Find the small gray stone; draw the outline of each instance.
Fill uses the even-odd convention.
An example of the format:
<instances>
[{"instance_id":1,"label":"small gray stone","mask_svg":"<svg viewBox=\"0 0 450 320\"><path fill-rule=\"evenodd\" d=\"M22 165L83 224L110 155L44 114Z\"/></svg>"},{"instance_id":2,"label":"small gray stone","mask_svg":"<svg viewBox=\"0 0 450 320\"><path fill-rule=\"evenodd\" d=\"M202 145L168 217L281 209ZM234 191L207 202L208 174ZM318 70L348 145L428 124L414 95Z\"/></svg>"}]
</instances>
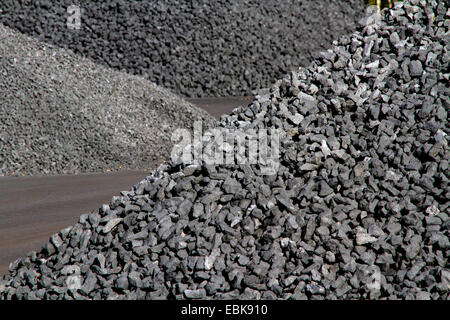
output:
<instances>
[{"instance_id":1,"label":"small gray stone","mask_svg":"<svg viewBox=\"0 0 450 320\"><path fill-rule=\"evenodd\" d=\"M448 269L442 269L441 272L441 283L446 290L450 291L450 270Z\"/></svg>"},{"instance_id":2,"label":"small gray stone","mask_svg":"<svg viewBox=\"0 0 450 320\"><path fill-rule=\"evenodd\" d=\"M410 62L409 67L409 71L411 76L414 77L418 77L422 76L423 70L421 62L418 60L414 60Z\"/></svg>"},{"instance_id":3,"label":"small gray stone","mask_svg":"<svg viewBox=\"0 0 450 320\"><path fill-rule=\"evenodd\" d=\"M122 222L123 219L121 218L114 218L110 220L109 220L105 226L103 227L102 232L105 234L109 233L111 230L115 228L118 224Z\"/></svg>"},{"instance_id":4,"label":"small gray stone","mask_svg":"<svg viewBox=\"0 0 450 320\"><path fill-rule=\"evenodd\" d=\"M81 289L83 280L81 276L79 275L74 275L67 277L67 278L65 282L68 289L69 290L75 291Z\"/></svg>"},{"instance_id":5,"label":"small gray stone","mask_svg":"<svg viewBox=\"0 0 450 320\"><path fill-rule=\"evenodd\" d=\"M186 199L182 201L178 207L177 212L181 215L186 215L190 212L193 205L192 202Z\"/></svg>"},{"instance_id":6,"label":"small gray stone","mask_svg":"<svg viewBox=\"0 0 450 320\"><path fill-rule=\"evenodd\" d=\"M300 167L301 172L302 171L310 171L317 170L318 166L314 164L308 163L306 163L304 164Z\"/></svg>"},{"instance_id":7,"label":"small gray stone","mask_svg":"<svg viewBox=\"0 0 450 320\"><path fill-rule=\"evenodd\" d=\"M325 288L322 287L322 286L315 284L307 284L306 287L306 292L310 293L312 295L321 295L325 294Z\"/></svg>"},{"instance_id":8,"label":"small gray stone","mask_svg":"<svg viewBox=\"0 0 450 320\"><path fill-rule=\"evenodd\" d=\"M64 276L71 275L79 275L81 274L81 270L79 266L75 265L67 265L63 267L61 271L61 275L66 275Z\"/></svg>"},{"instance_id":9,"label":"small gray stone","mask_svg":"<svg viewBox=\"0 0 450 320\"><path fill-rule=\"evenodd\" d=\"M357 245L363 245L372 243L378 240L377 238L372 236L365 232L358 232L356 235L356 241Z\"/></svg>"},{"instance_id":10,"label":"small gray stone","mask_svg":"<svg viewBox=\"0 0 450 320\"><path fill-rule=\"evenodd\" d=\"M225 192L229 194L234 194L241 190L242 188L241 184L235 179L231 178L227 178L223 184L222 187Z\"/></svg>"},{"instance_id":11,"label":"small gray stone","mask_svg":"<svg viewBox=\"0 0 450 320\"><path fill-rule=\"evenodd\" d=\"M82 287L80 288L80 292L86 295L89 295L94 289L97 283L97 277L91 272L90 272L85 279L85 280Z\"/></svg>"},{"instance_id":12,"label":"small gray stone","mask_svg":"<svg viewBox=\"0 0 450 320\"><path fill-rule=\"evenodd\" d=\"M295 207L292 203L289 198L287 198L285 194L280 194L276 196L277 201L290 212L293 213L297 212L296 211Z\"/></svg>"},{"instance_id":13,"label":"small gray stone","mask_svg":"<svg viewBox=\"0 0 450 320\"><path fill-rule=\"evenodd\" d=\"M186 298L191 299L202 299L206 297L206 293L205 289L201 288L202 289L192 290L188 289L184 291L184 294Z\"/></svg>"},{"instance_id":14,"label":"small gray stone","mask_svg":"<svg viewBox=\"0 0 450 320\"><path fill-rule=\"evenodd\" d=\"M128 277L126 276L121 276L119 277L118 277L115 284L117 288L124 290L127 290L129 286Z\"/></svg>"}]
</instances>

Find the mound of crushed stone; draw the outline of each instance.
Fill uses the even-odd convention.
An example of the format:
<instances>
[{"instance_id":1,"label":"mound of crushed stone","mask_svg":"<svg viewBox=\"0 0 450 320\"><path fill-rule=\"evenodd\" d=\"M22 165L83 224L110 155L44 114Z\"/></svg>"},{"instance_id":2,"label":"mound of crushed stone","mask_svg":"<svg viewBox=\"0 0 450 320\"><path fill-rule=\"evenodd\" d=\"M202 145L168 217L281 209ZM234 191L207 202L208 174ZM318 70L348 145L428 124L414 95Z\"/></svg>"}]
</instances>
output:
<instances>
[{"instance_id":1,"label":"mound of crushed stone","mask_svg":"<svg viewBox=\"0 0 450 320\"><path fill-rule=\"evenodd\" d=\"M211 116L164 89L144 79L100 66L67 50L54 47L37 41L4 26L0 25L0 174L4 175L73 173L115 171L125 169L146 170L167 159L172 148L171 133L178 128L191 128L194 120L202 120L207 126L215 122Z\"/></svg>"},{"instance_id":2,"label":"mound of crushed stone","mask_svg":"<svg viewBox=\"0 0 450 320\"><path fill-rule=\"evenodd\" d=\"M8 274L0 282L0 297L4 299L155 299L159 298L278 299L450 299L450 281L449 203L450 196L448 162L449 59L448 42L450 12L447 2L410 0L390 11L383 11L380 19L369 18L353 35L341 38L306 69L301 68L273 85L265 95L258 95L250 105L222 118L218 130L238 132L251 130L279 129L280 157L270 158L260 148L257 164L241 161L236 164L185 164L180 156L93 213L82 215L77 224L52 236L42 249L12 263ZM261 171L265 160L277 160L276 173L268 175ZM211 136L204 141L202 152L207 155L217 141Z\"/></svg>"},{"instance_id":3,"label":"mound of crushed stone","mask_svg":"<svg viewBox=\"0 0 450 320\"><path fill-rule=\"evenodd\" d=\"M197 0L193 1L161 0L134 1L116 0L104 2L94 1L50 1L46 0L28 1L3 0L0 10L0 23L37 38L74 51L102 64L143 76L155 83L187 97L226 96L251 95L252 90L266 88L286 73L300 66L307 66L312 59L312 53L328 48L332 41L342 35L352 33L365 8L362 0L333 1L325 0L306 1L292 0L277 1L273 0L256 1L250 0ZM69 29L67 23L76 27L75 12L68 8L74 4L80 7L80 29Z\"/></svg>"}]
</instances>

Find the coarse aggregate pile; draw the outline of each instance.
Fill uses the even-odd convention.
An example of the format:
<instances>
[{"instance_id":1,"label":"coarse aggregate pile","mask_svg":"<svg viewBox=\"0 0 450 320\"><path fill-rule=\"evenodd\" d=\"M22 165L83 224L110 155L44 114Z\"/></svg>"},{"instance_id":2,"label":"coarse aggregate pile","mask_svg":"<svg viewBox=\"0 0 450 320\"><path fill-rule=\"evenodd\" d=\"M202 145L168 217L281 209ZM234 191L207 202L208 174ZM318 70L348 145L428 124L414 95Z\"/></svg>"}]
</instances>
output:
<instances>
[{"instance_id":1,"label":"coarse aggregate pile","mask_svg":"<svg viewBox=\"0 0 450 320\"><path fill-rule=\"evenodd\" d=\"M253 90L269 87L274 81L295 68L308 65L312 60L312 53L328 48L332 41L342 35L351 33L364 13L364 4L362 0L331 1L327 0L266 0L262 1L246 0L154 0L138 1L116 0L109 1L39 0L2 0L0 7L0 23L37 38L72 50L78 54L82 54L102 64L146 77L151 81L174 92L188 97L227 96L251 95ZM75 25L74 14L69 8L74 5L80 8L80 29L68 28L67 23Z\"/></svg>"},{"instance_id":2,"label":"coarse aggregate pile","mask_svg":"<svg viewBox=\"0 0 450 320\"><path fill-rule=\"evenodd\" d=\"M207 127L216 121L208 114L166 90L142 78L94 64L91 60L79 56L70 51L45 44L0 24L0 175L56 174L67 173L116 171L124 169L146 170L157 167L162 161L167 159L172 148L171 135L176 128L191 128L194 120L202 120Z\"/></svg>"},{"instance_id":3,"label":"coarse aggregate pile","mask_svg":"<svg viewBox=\"0 0 450 320\"><path fill-rule=\"evenodd\" d=\"M219 129L239 130L277 128L281 131L279 167L275 175L259 175L259 165L239 164L217 165L186 165L176 160L162 166L151 175L95 212L82 215L77 224L52 236L42 249L12 263L8 274L0 282L0 298L7 299L363 299L450 299L449 184L448 114L449 106L449 55L448 44L450 11L447 2L428 0L409 0L382 14L380 19L369 18L352 36L342 37L307 68L301 68L279 81L245 108L239 108L221 119Z\"/></svg>"}]
</instances>

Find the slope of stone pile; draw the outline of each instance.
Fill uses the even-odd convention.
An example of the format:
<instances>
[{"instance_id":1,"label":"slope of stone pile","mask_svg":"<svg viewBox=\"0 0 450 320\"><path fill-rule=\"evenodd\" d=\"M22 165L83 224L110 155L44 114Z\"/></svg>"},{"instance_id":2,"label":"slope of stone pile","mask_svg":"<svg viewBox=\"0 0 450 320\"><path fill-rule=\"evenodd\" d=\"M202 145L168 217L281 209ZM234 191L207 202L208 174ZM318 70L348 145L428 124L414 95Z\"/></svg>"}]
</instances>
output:
<instances>
[{"instance_id":1,"label":"slope of stone pile","mask_svg":"<svg viewBox=\"0 0 450 320\"><path fill-rule=\"evenodd\" d=\"M342 35L351 33L364 10L362 0L331 1L327 0L266 0L262 1L244 0L183 0L153 0L139 1L117 0L104 2L98 1L83 1L49 0L29 1L2 0L0 11L0 23L37 38L73 50L105 65L141 75L155 83L182 95L190 97L250 95L252 90L267 87L290 70L307 65L312 59L312 53L329 47L332 41ZM67 20L75 13L66 11L72 5L78 5L81 10L81 30L72 30L67 27Z\"/></svg>"},{"instance_id":2,"label":"slope of stone pile","mask_svg":"<svg viewBox=\"0 0 450 320\"><path fill-rule=\"evenodd\" d=\"M100 172L107 170L134 169L145 170L166 159L172 147L170 136L174 129L182 127L190 128L194 120L203 120L208 126L215 121L209 115L166 90L142 78L94 64L90 60L77 56L73 52L41 43L4 26L0 26L0 175Z\"/></svg>"},{"instance_id":3,"label":"slope of stone pile","mask_svg":"<svg viewBox=\"0 0 450 320\"><path fill-rule=\"evenodd\" d=\"M185 165L177 160L161 167L150 176L93 213L82 215L77 224L54 235L40 252L34 252L10 264L10 273L0 281L0 297L4 299L154 299L162 298L277 299L449 299L450 285L449 198L448 144L449 76L448 27L449 7L444 2L409 0L390 11L384 11L381 20L371 18L351 36L342 38L306 69L300 69L274 85L267 94L258 96L248 108L242 108L222 119L219 128L237 131L267 128L280 130L279 170L274 175L261 175L260 166L245 163L222 165ZM205 142L205 149L215 142Z\"/></svg>"}]
</instances>

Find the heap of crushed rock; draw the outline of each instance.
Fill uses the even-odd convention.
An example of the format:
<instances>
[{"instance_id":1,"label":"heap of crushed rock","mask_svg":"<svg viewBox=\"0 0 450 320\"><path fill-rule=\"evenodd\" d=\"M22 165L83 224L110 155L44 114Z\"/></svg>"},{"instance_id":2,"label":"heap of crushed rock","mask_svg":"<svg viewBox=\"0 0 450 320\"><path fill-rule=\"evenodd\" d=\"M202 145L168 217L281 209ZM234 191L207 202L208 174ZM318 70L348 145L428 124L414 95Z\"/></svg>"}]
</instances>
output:
<instances>
[{"instance_id":1,"label":"heap of crushed rock","mask_svg":"<svg viewBox=\"0 0 450 320\"><path fill-rule=\"evenodd\" d=\"M218 128L237 131L254 129L275 128L281 131L279 165L276 175L260 175L260 166L244 163L223 165L183 164L177 160L161 167L150 176L94 213L82 215L77 224L54 235L40 252L34 252L10 264L10 273L0 281L0 297L4 299L163 299L172 298L259 299L446 299L450 297L450 267L448 158L449 62L448 41L450 12L447 2L410 0L382 13L381 20L371 18L351 36L343 37L306 69L302 68L276 83L266 94L258 96L250 105L222 118ZM205 148L214 142L205 142Z\"/></svg>"},{"instance_id":2,"label":"heap of crushed rock","mask_svg":"<svg viewBox=\"0 0 450 320\"><path fill-rule=\"evenodd\" d=\"M172 148L171 133L178 128L191 128L195 120L203 121L206 126L212 126L216 121L208 114L166 90L142 78L100 66L67 50L44 44L0 24L0 175L45 174L116 171L126 169L147 170L167 159Z\"/></svg>"},{"instance_id":3,"label":"heap of crushed rock","mask_svg":"<svg viewBox=\"0 0 450 320\"><path fill-rule=\"evenodd\" d=\"M206 0L184 1L172 0L144 1L110 0L106 2L92 1L43 0L33 1L2 0L0 11L0 22L21 32L61 47L66 47L99 63L135 74L141 75L155 83L187 97L228 96L250 95L253 90L267 87L291 70L311 62L313 53L328 48L332 41L342 35L352 33L358 20L363 15L365 6L362 0L329 1L269 0L260 1L246 0ZM80 10L79 20L76 19L77 10L71 11L69 6L77 6ZM78 20L80 29L76 29Z\"/></svg>"}]
</instances>

